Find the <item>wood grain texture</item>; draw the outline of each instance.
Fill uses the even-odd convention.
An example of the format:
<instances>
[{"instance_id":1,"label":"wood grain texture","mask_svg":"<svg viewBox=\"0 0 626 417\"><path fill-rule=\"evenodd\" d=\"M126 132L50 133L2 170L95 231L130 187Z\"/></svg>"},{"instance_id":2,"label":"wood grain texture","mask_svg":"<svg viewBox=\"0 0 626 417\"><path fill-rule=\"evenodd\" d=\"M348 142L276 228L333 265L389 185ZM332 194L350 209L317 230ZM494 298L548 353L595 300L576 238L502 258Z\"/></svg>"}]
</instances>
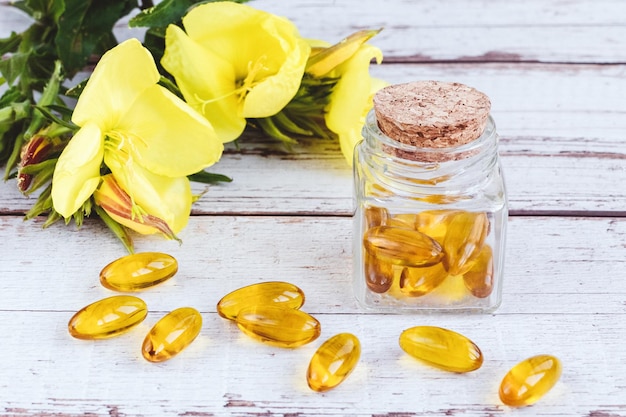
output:
<instances>
[{"instance_id":1,"label":"wood grain texture","mask_svg":"<svg viewBox=\"0 0 626 417\"><path fill-rule=\"evenodd\" d=\"M386 60L371 73L392 83L429 79L464 82L489 94L500 137L500 148L510 204L502 306L492 314L386 314L361 310L352 296L352 174L334 141L307 140L290 150L250 133L240 141L240 149L230 145L219 163L208 170L232 176L234 182L207 187L196 184L193 190L204 195L194 206L189 225L180 235L183 245L154 236L136 236L137 251L165 251L179 259L179 273L165 284L138 294L149 304L149 317L138 328L118 338L91 343L70 338L66 325L73 313L90 302L114 294L100 286L97 273L109 262L125 254L123 247L100 223L89 219L81 230L58 223L42 231L43 218L25 222L21 218L34 201L17 193L14 181L0 184L0 326L3 338L0 360L0 416L239 416L326 417L535 416L626 417L626 316L626 283L624 269L626 217L626 4L621 0L474 0L396 0L392 2L316 0L256 0L250 5L291 18L304 36L335 41L360 28L385 27L371 42L382 49ZM287 351L250 340L216 313L215 305L223 295L241 286L268 280L285 280L302 287L307 297L304 309L322 322L322 336L309 345ZM483 368L465 375L440 372L408 357L398 346L399 333L414 325L438 325L464 333L478 344L486 357ZM518 361L539 353L552 353L563 360L563 376L554 389L535 406L514 410L501 404L496 394L501 377ZM321 394L308 390L305 380L306 365L316 348L326 339L342 331L351 331L362 341L363 355L355 372L337 389ZM140 355L141 341L151 326L168 311L184 306L196 307L203 315L204 327L198 339L176 359L160 364L147 363ZM29 25L28 18L0 1L0 38ZM126 27L127 18L115 27L119 40L143 33Z\"/></svg>"},{"instance_id":2,"label":"wood grain texture","mask_svg":"<svg viewBox=\"0 0 626 417\"><path fill-rule=\"evenodd\" d=\"M228 292L254 282L276 280L293 282L309 294L320 294L307 299L307 309L314 313L340 312L354 314L361 312L352 296L352 219L347 217L261 216L193 216L189 225L180 235L183 245L154 236L136 236L136 251L163 251L176 257L179 262L178 278L144 293L147 298L165 302L158 311L171 308L185 299L205 312L214 313L217 301ZM626 282L623 278L623 251L626 246L626 218L540 217L513 217L509 220L505 268L506 274L503 302L497 314L626 314ZM72 311L112 292L100 287L97 274L105 265L125 254L123 246L98 222L89 222L80 230L58 224L41 231L42 220L24 222L18 217L0 216L0 232L10 244L11 250L4 253L0 273L3 285L2 310ZM62 252L57 250L62 241ZM49 250L58 255L49 256Z\"/></svg>"},{"instance_id":3,"label":"wood grain texture","mask_svg":"<svg viewBox=\"0 0 626 417\"><path fill-rule=\"evenodd\" d=\"M528 0L520 3L503 0L476 0L469 3L463 0L424 0L417 2L410 0L395 0L391 6L382 6L378 0L345 1L323 0L300 0L287 2L279 0L254 0L253 6L291 19L304 37L336 42L353 31L365 28L385 28L374 43L384 51L389 61L414 62L462 61L469 62L558 62L581 63L626 63L626 26L623 18L626 8L621 0ZM11 9L4 1L0 6L0 37L7 36L12 29L21 30L30 22L21 12ZM117 36L121 40L134 36L143 36L143 30L126 28L127 18L118 25Z\"/></svg>"},{"instance_id":4,"label":"wood grain texture","mask_svg":"<svg viewBox=\"0 0 626 417\"><path fill-rule=\"evenodd\" d=\"M483 0L468 2L461 0L441 2L434 0L418 1L402 0L383 6L377 0L367 0L358 2L323 0L288 2L277 0L260 0L254 4L258 7L289 18L295 22L303 36L336 42L347 35L346 30L366 28L384 28L376 42L391 60L404 62L469 61L510 61L625 63L626 28L623 18L626 6L618 0L588 1L551 1L533 0L521 2Z\"/></svg>"},{"instance_id":5,"label":"wood grain texture","mask_svg":"<svg viewBox=\"0 0 626 417\"><path fill-rule=\"evenodd\" d=\"M123 254L120 246L98 225L89 221L81 231L69 231L59 226L43 232L13 217L0 218L0 231L15 249L4 256L0 271L3 281L3 304L0 315L6 340L0 362L0 414L8 416L106 414L131 416L170 415L254 415L349 416L504 415L511 412L497 400L497 385L510 366L530 355L546 352L555 354L565 362L562 380L539 405L515 412L521 415L591 415L600 411L623 416L621 396L626 377L614 360L625 356L623 335L626 330L626 288L620 255L626 245L626 220L616 218L594 219L538 217L515 217L510 221L503 306L491 315L404 315L365 313L356 306L351 294L351 219L340 217L297 217L201 216L192 218L182 246L151 237L137 242L138 250L162 250L175 255L181 264L177 275L163 285L139 294L149 305L149 318L132 332L116 339L92 342L73 340L65 328L73 312L92 301L113 294L99 285L97 275L105 263ZM274 348L252 341L216 314L215 303L228 292L251 282L283 279L300 286L308 297L303 308L322 322L322 336L312 344L293 350ZM396 341L402 330L415 325L436 325L454 329L472 338L482 349L486 359L482 368L472 374L460 375L434 370L404 355ZM322 341L340 331L351 331L361 339L364 354L356 371L341 387L324 394L315 394L307 389L304 375L309 358ZM180 306L193 306L202 312L205 322L200 338L177 358L162 364L151 364L142 359L139 349L144 333L166 312ZM48 243L63 241L62 256L24 256L43 236ZM599 246L587 238L591 234L604 244Z\"/></svg>"}]
</instances>

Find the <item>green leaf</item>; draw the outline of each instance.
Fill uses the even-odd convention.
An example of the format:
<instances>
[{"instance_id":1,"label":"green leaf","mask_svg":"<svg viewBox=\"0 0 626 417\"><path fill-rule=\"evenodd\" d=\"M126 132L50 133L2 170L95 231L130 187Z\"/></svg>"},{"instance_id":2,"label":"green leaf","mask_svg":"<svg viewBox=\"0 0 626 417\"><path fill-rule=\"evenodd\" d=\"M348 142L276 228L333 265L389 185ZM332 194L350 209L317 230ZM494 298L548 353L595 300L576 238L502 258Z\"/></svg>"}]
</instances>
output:
<instances>
[{"instance_id":1,"label":"green leaf","mask_svg":"<svg viewBox=\"0 0 626 417\"><path fill-rule=\"evenodd\" d=\"M214 184L220 182L232 182L232 178L221 174L211 173L204 171L199 172L188 176L189 180L191 181L208 184Z\"/></svg>"},{"instance_id":2,"label":"green leaf","mask_svg":"<svg viewBox=\"0 0 626 417\"><path fill-rule=\"evenodd\" d=\"M26 53L19 53L13 54L9 59L0 60L0 72L6 80L9 85L13 85L18 78L24 73L27 67L27 64L31 54L30 52Z\"/></svg>"},{"instance_id":3,"label":"green leaf","mask_svg":"<svg viewBox=\"0 0 626 417\"><path fill-rule=\"evenodd\" d=\"M63 80L61 61L55 61L54 70L47 83L37 104L40 108L52 104L57 100L60 87ZM28 140L40 129L44 121L44 116L40 113L34 113L30 124L27 130L24 134L24 138Z\"/></svg>"},{"instance_id":4,"label":"green leaf","mask_svg":"<svg viewBox=\"0 0 626 417\"><path fill-rule=\"evenodd\" d=\"M267 134L271 137L276 139L282 142L287 145L298 144L297 140L287 134L280 129L274 122L270 116L266 118L260 118L251 120L251 122L256 122L261 129Z\"/></svg>"},{"instance_id":5,"label":"green leaf","mask_svg":"<svg viewBox=\"0 0 626 417\"><path fill-rule=\"evenodd\" d=\"M30 175L36 175L42 172L47 171L53 171L58 159L48 159L50 160L45 160L39 163L25 166L20 169L20 173Z\"/></svg>"},{"instance_id":6,"label":"green leaf","mask_svg":"<svg viewBox=\"0 0 626 417\"><path fill-rule=\"evenodd\" d=\"M84 89L89 79L86 79L77 84L73 87L69 88L65 93L65 97L66 96L70 98L78 98Z\"/></svg>"},{"instance_id":7,"label":"green leaf","mask_svg":"<svg viewBox=\"0 0 626 417\"><path fill-rule=\"evenodd\" d=\"M129 22L129 26L134 27L165 28L170 24L174 24L178 23L191 7L197 4L201 4L221 1L223 0L165 0L156 5L144 10L134 17ZM230 0L236 3L245 3L249 0Z\"/></svg>"},{"instance_id":8,"label":"green leaf","mask_svg":"<svg viewBox=\"0 0 626 417\"><path fill-rule=\"evenodd\" d=\"M27 190L23 192L25 195L29 195L43 186L49 183L52 178L57 161L57 159L49 159L51 160L46 160L40 163L26 166L20 169L20 174L32 175L31 183Z\"/></svg>"},{"instance_id":9,"label":"green leaf","mask_svg":"<svg viewBox=\"0 0 626 417\"><path fill-rule=\"evenodd\" d=\"M30 116L30 104L27 100L22 102L14 102L1 108L0 109L0 125L4 125L6 124L10 125L15 122L26 118Z\"/></svg>"},{"instance_id":10,"label":"green leaf","mask_svg":"<svg viewBox=\"0 0 626 417\"><path fill-rule=\"evenodd\" d=\"M57 221L63 218L60 214L53 210L51 210L45 223L43 224L43 228L46 228L53 224Z\"/></svg>"},{"instance_id":11,"label":"green leaf","mask_svg":"<svg viewBox=\"0 0 626 417\"><path fill-rule=\"evenodd\" d=\"M7 161L13 150L15 146L16 138L21 136L25 125L24 121L20 121L7 125L0 124L0 166ZM7 177L8 178L12 177L9 169Z\"/></svg>"},{"instance_id":12,"label":"green leaf","mask_svg":"<svg viewBox=\"0 0 626 417\"><path fill-rule=\"evenodd\" d=\"M13 87L8 89L4 92L0 98L0 107L10 106L14 103L21 101L25 101L26 97L22 95L22 93L15 87Z\"/></svg>"},{"instance_id":13,"label":"green leaf","mask_svg":"<svg viewBox=\"0 0 626 417\"><path fill-rule=\"evenodd\" d=\"M26 0L25 3L28 8L29 9L35 12L46 13L48 9L48 6L50 2L46 0Z\"/></svg>"},{"instance_id":14,"label":"green leaf","mask_svg":"<svg viewBox=\"0 0 626 417\"><path fill-rule=\"evenodd\" d=\"M6 38L0 38L0 56L1 56L10 52L15 52L19 46L23 38L21 34L17 34L16 32L12 32L10 36Z\"/></svg>"},{"instance_id":15,"label":"green leaf","mask_svg":"<svg viewBox=\"0 0 626 417\"><path fill-rule=\"evenodd\" d=\"M29 220L51 210L53 206L51 194L52 185L50 184L42 191L37 200L25 215L25 220Z\"/></svg>"},{"instance_id":16,"label":"green leaf","mask_svg":"<svg viewBox=\"0 0 626 417\"><path fill-rule=\"evenodd\" d=\"M118 223L109 216L104 209L97 205L93 205L98 216L102 219L105 224L114 234L122 243L127 250L130 254L134 253L134 249L132 239L129 233L127 228L122 225Z\"/></svg>"},{"instance_id":17,"label":"green leaf","mask_svg":"<svg viewBox=\"0 0 626 417\"><path fill-rule=\"evenodd\" d=\"M58 22L58 20L65 11L66 5L66 0L55 0L49 1L47 1L50 7L48 10L48 15L54 22Z\"/></svg>"},{"instance_id":18,"label":"green leaf","mask_svg":"<svg viewBox=\"0 0 626 417\"><path fill-rule=\"evenodd\" d=\"M142 11L129 21L129 27L166 27L170 24L180 21L190 7L199 2L192 0L165 0L155 6Z\"/></svg>"},{"instance_id":19,"label":"green leaf","mask_svg":"<svg viewBox=\"0 0 626 417\"><path fill-rule=\"evenodd\" d=\"M283 130L297 135L306 136L311 136L315 133L309 129L306 129L306 127L299 125L291 119L288 115L283 112L280 112L270 117L271 117L276 125Z\"/></svg>"},{"instance_id":20,"label":"green leaf","mask_svg":"<svg viewBox=\"0 0 626 417\"><path fill-rule=\"evenodd\" d=\"M77 126L70 121L63 120L51 112L51 106L34 106L34 108L40 112L47 119L52 122L67 128L74 131L78 130L78 126Z\"/></svg>"},{"instance_id":21,"label":"green leaf","mask_svg":"<svg viewBox=\"0 0 626 417\"><path fill-rule=\"evenodd\" d=\"M28 15L33 16L33 10L28 6L26 1L15 1L9 4L11 5L11 6L16 8L28 14Z\"/></svg>"},{"instance_id":22,"label":"green leaf","mask_svg":"<svg viewBox=\"0 0 626 417\"><path fill-rule=\"evenodd\" d=\"M162 76L161 76L159 81L159 85L161 85L180 98L184 100L184 98L180 90L176 84L169 79Z\"/></svg>"},{"instance_id":23,"label":"green leaf","mask_svg":"<svg viewBox=\"0 0 626 417\"><path fill-rule=\"evenodd\" d=\"M136 1L128 0L103 1L93 0L66 0L66 7L64 13L57 18L58 32L55 39L56 52L63 63L67 78L70 78L86 64L91 54L102 49L108 49L114 46L108 44L114 38L111 34L113 27L118 20L130 12L136 5ZM102 45L104 40L107 40L106 44Z\"/></svg>"}]
</instances>

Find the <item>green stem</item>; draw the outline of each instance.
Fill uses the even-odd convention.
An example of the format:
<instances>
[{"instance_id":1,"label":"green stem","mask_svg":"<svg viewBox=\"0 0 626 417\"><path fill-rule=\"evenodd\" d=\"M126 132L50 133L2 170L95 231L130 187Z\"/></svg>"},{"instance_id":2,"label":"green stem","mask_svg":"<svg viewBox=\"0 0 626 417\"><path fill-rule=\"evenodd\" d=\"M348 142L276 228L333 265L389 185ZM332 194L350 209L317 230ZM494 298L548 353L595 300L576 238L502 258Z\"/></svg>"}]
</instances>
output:
<instances>
[{"instance_id":1,"label":"green stem","mask_svg":"<svg viewBox=\"0 0 626 417\"><path fill-rule=\"evenodd\" d=\"M103 221L105 224L115 235L122 243L127 250L130 254L134 253L134 249L132 240L125 227L118 223L109 216L104 209L97 205L94 206L94 207L97 214Z\"/></svg>"}]
</instances>

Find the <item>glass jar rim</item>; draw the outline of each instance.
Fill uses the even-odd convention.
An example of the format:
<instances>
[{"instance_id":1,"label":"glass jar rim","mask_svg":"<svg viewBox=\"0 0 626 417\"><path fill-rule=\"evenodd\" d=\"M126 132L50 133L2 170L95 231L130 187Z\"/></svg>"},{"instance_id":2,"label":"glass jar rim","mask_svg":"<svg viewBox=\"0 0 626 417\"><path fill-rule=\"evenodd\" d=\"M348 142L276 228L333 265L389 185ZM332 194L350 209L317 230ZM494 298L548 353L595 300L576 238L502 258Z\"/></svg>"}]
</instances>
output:
<instances>
[{"instance_id":1,"label":"glass jar rim","mask_svg":"<svg viewBox=\"0 0 626 417\"><path fill-rule=\"evenodd\" d=\"M365 140L371 145L371 140L374 139L379 143L375 147L389 153L386 149L397 151L406 155L415 154L423 155L415 162L437 162L437 156L445 156L444 160L450 160L463 159L481 152L481 148L488 147L496 134L496 129L495 122L491 114L489 115L484 129L479 137L467 143L443 147L422 147L401 142L386 135L379 127L374 110L373 109L368 112L365 123L362 130L362 134ZM401 159L410 159L401 157Z\"/></svg>"}]
</instances>

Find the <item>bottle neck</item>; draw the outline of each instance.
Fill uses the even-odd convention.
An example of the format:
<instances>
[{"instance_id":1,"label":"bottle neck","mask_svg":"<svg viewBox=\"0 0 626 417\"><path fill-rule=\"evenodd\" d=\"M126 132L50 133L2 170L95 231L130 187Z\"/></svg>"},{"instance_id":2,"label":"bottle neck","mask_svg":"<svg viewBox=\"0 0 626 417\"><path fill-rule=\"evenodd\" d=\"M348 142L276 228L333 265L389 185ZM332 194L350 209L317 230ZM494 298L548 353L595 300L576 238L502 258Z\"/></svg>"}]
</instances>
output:
<instances>
[{"instance_id":1,"label":"bottle neck","mask_svg":"<svg viewBox=\"0 0 626 417\"><path fill-rule=\"evenodd\" d=\"M370 111L362 131L364 141L359 163L368 165L371 171L376 172L385 177L384 181L396 186L400 185L420 187L447 187L462 188L480 184L486 179L498 163L498 156L497 149L498 137L493 119L489 117L485 129L480 137L469 143L457 146L441 148L426 148L399 142L385 135L378 126L374 112Z\"/></svg>"}]
</instances>

